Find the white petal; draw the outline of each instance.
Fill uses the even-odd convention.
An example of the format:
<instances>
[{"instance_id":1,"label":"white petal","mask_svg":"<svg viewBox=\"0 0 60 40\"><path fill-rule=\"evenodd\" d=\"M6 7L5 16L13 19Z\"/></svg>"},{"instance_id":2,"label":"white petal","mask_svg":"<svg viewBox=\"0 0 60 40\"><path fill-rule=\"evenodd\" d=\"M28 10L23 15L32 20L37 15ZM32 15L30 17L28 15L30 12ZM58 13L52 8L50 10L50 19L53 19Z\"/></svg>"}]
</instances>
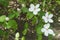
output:
<instances>
[{"instance_id":1,"label":"white petal","mask_svg":"<svg viewBox=\"0 0 60 40\"><path fill-rule=\"evenodd\" d=\"M44 16L42 16L42 18L45 22L46 24L48 21L48 19Z\"/></svg>"},{"instance_id":2,"label":"white petal","mask_svg":"<svg viewBox=\"0 0 60 40\"><path fill-rule=\"evenodd\" d=\"M33 11L33 14L36 15L39 13L37 11Z\"/></svg>"},{"instance_id":3,"label":"white petal","mask_svg":"<svg viewBox=\"0 0 60 40\"><path fill-rule=\"evenodd\" d=\"M45 16L42 16L42 19L45 19Z\"/></svg>"},{"instance_id":4,"label":"white petal","mask_svg":"<svg viewBox=\"0 0 60 40\"><path fill-rule=\"evenodd\" d=\"M34 8L29 8L29 11L32 12L33 12Z\"/></svg>"},{"instance_id":5,"label":"white petal","mask_svg":"<svg viewBox=\"0 0 60 40\"><path fill-rule=\"evenodd\" d=\"M38 8L35 10L39 12L39 11L42 9Z\"/></svg>"},{"instance_id":6,"label":"white petal","mask_svg":"<svg viewBox=\"0 0 60 40\"><path fill-rule=\"evenodd\" d=\"M8 21L9 21L9 17L6 17L5 20Z\"/></svg>"},{"instance_id":7,"label":"white petal","mask_svg":"<svg viewBox=\"0 0 60 40\"><path fill-rule=\"evenodd\" d=\"M40 4L38 4L37 3L36 8L39 8Z\"/></svg>"},{"instance_id":8,"label":"white petal","mask_svg":"<svg viewBox=\"0 0 60 40\"><path fill-rule=\"evenodd\" d=\"M44 28L47 29L50 27L50 24L48 23L44 25Z\"/></svg>"},{"instance_id":9,"label":"white petal","mask_svg":"<svg viewBox=\"0 0 60 40\"><path fill-rule=\"evenodd\" d=\"M55 36L55 33L52 35Z\"/></svg>"},{"instance_id":10,"label":"white petal","mask_svg":"<svg viewBox=\"0 0 60 40\"><path fill-rule=\"evenodd\" d=\"M41 32L45 32L45 30L47 29L43 28L42 27Z\"/></svg>"},{"instance_id":11,"label":"white petal","mask_svg":"<svg viewBox=\"0 0 60 40\"><path fill-rule=\"evenodd\" d=\"M19 35L19 33L18 31L15 35L15 37L17 37L18 39Z\"/></svg>"},{"instance_id":12,"label":"white petal","mask_svg":"<svg viewBox=\"0 0 60 40\"><path fill-rule=\"evenodd\" d=\"M52 29L48 29L48 33L53 35L54 33Z\"/></svg>"},{"instance_id":13,"label":"white petal","mask_svg":"<svg viewBox=\"0 0 60 40\"><path fill-rule=\"evenodd\" d=\"M49 22L52 23L53 23L53 20L52 19L48 19Z\"/></svg>"},{"instance_id":14,"label":"white petal","mask_svg":"<svg viewBox=\"0 0 60 40\"><path fill-rule=\"evenodd\" d=\"M34 4L30 4L30 9L31 7L34 8Z\"/></svg>"},{"instance_id":15,"label":"white petal","mask_svg":"<svg viewBox=\"0 0 60 40\"><path fill-rule=\"evenodd\" d=\"M48 17L48 12L46 12L45 16Z\"/></svg>"},{"instance_id":16,"label":"white petal","mask_svg":"<svg viewBox=\"0 0 60 40\"><path fill-rule=\"evenodd\" d=\"M48 36L48 31L45 31L44 35L47 36Z\"/></svg>"},{"instance_id":17,"label":"white petal","mask_svg":"<svg viewBox=\"0 0 60 40\"><path fill-rule=\"evenodd\" d=\"M52 18L53 16L53 14L49 14L49 18Z\"/></svg>"},{"instance_id":18,"label":"white petal","mask_svg":"<svg viewBox=\"0 0 60 40\"><path fill-rule=\"evenodd\" d=\"M55 36L55 34L52 29L48 29L49 34L53 34L51 35Z\"/></svg>"},{"instance_id":19,"label":"white petal","mask_svg":"<svg viewBox=\"0 0 60 40\"><path fill-rule=\"evenodd\" d=\"M43 20L46 22L44 23L48 23L48 19Z\"/></svg>"}]
</instances>

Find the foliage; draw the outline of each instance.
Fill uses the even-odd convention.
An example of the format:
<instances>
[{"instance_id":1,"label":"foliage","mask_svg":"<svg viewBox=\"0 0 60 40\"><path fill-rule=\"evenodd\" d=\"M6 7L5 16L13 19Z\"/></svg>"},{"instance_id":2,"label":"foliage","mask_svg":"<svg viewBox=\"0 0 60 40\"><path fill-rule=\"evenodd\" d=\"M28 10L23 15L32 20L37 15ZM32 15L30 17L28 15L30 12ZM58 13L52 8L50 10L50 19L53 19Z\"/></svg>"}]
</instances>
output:
<instances>
[{"instance_id":1,"label":"foliage","mask_svg":"<svg viewBox=\"0 0 60 40\"><path fill-rule=\"evenodd\" d=\"M0 30L0 36L2 36L4 40L4 39L7 40L8 36L11 34L13 34L16 33L17 30L19 30L18 32L20 32L21 30L19 30L19 28L20 26L23 27L23 29L21 33L22 33L22 37L19 37L16 40L18 40L20 38L21 40L26 40L26 36L28 32L30 27L34 27L34 30L35 30L37 36L36 36L36 40L42 40L43 37L43 33L41 32L41 30L43 27L45 23L44 20L42 19L42 16L44 16L46 12L52 13L51 11L52 11L52 9L54 9L57 6L52 4L52 0L17 0L17 3L15 4L20 5L18 6L20 10L18 11L17 8L16 8L12 5L13 7L11 7L10 8L8 7L9 5L10 0L0 0L0 4L2 7L1 7L1 11L0 11L0 26L1 26L1 30ZM35 15L33 14L33 11L30 12L29 10L30 4L34 4L35 7L37 4L41 4L39 5L39 8L37 8L37 10L33 7L36 12L38 9L41 9L41 10L39 10L39 12L37 12L37 15ZM53 1L56 2L56 4L60 5L60 1L58 0ZM50 34L48 37L49 40L54 40L52 39L53 38ZM9 20L7 19L6 21L6 17L8 17L9 18ZM24 7L21 5L24 4ZM20 22L22 23L20 24ZM7 30L6 32L5 30ZM3 8L3 7L5 7ZM2 9L4 9L2 10ZM18 22L18 21L20 21ZM4 10L5 9L5 10ZM7 20L8 20L8 21ZM21 25L22 25L22 26ZM12 30L12 31L11 30ZM6 38L6 39L5 39Z\"/></svg>"}]
</instances>

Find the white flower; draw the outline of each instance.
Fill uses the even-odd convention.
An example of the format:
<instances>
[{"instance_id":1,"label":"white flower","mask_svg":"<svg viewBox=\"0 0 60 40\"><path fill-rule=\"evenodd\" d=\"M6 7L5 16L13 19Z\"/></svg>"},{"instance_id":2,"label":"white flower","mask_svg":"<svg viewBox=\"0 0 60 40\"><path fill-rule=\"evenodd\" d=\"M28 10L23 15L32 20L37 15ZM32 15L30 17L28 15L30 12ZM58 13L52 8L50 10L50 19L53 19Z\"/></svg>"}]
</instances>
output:
<instances>
[{"instance_id":1,"label":"white flower","mask_svg":"<svg viewBox=\"0 0 60 40\"><path fill-rule=\"evenodd\" d=\"M18 8L17 7L17 11L20 11L22 9Z\"/></svg>"},{"instance_id":2,"label":"white flower","mask_svg":"<svg viewBox=\"0 0 60 40\"><path fill-rule=\"evenodd\" d=\"M5 20L8 21L9 21L9 17L6 17Z\"/></svg>"},{"instance_id":3,"label":"white flower","mask_svg":"<svg viewBox=\"0 0 60 40\"><path fill-rule=\"evenodd\" d=\"M35 7L34 4L30 4L29 12L30 11L31 13L32 11L34 15L38 15L36 14L42 9L39 8L40 4L37 4Z\"/></svg>"},{"instance_id":4,"label":"white flower","mask_svg":"<svg viewBox=\"0 0 60 40\"><path fill-rule=\"evenodd\" d=\"M52 29L49 29L50 25L49 23L47 24L46 25L45 23L44 28L41 29L41 32L43 32L45 36L49 36L47 35L50 34L54 36L55 36L55 34Z\"/></svg>"},{"instance_id":5,"label":"white flower","mask_svg":"<svg viewBox=\"0 0 60 40\"><path fill-rule=\"evenodd\" d=\"M17 38L19 37L19 33L18 31L15 35L16 39Z\"/></svg>"},{"instance_id":6,"label":"white flower","mask_svg":"<svg viewBox=\"0 0 60 40\"><path fill-rule=\"evenodd\" d=\"M49 23L53 23L53 20L51 19L53 16L53 14L48 14L48 12L46 12L45 16L42 16L42 18L45 22L46 23L51 22Z\"/></svg>"},{"instance_id":7,"label":"white flower","mask_svg":"<svg viewBox=\"0 0 60 40\"><path fill-rule=\"evenodd\" d=\"M18 31L15 35L15 40L19 40L19 33Z\"/></svg>"},{"instance_id":8,"label":"white flower","mask_svg":"<svg viewBox=\"0 0 60 40\"><path fill-rule=\"evenodd\" d=\"M25 7L25 4L22 4L22 7Z\"/></svg>"}]
</instances>

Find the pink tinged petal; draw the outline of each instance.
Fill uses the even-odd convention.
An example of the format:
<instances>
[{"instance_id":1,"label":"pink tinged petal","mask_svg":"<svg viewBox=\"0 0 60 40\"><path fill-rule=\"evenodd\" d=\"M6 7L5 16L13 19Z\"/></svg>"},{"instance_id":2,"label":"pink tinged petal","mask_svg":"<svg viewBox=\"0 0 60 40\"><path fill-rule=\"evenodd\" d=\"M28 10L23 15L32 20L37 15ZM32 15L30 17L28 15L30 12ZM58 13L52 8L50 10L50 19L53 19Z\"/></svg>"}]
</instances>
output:
<instances>
[{"instance_id":1,"label":"pink tinged petal","mask_svg":"<svg viewBox=\"0 0 60 40\"><path fill-rule=\"evenodd\" d=\"M49 22L52 23L53 23L53 20L52 19L48 19Z\"/></svg>"},{"instance_id":2,"label":"pink tinged petal","mask_svg":"<svg viewBox=\"0 0 60 40\"><path fill-rule=\"evenodd\" d=\"M48 36L48 31L46 30L44 34L46 36Z\"/></svg>"},{"instance_id":3,"label":"pink tinged petal","mask_svg":"<svg viewBox=\"0 0 60 40\"><path fill-rule=\"evenodd\" d=\"M46 30L47 29L43 28L42 27L41 32L45 32Z\"/></svg>"},{"instance_id":4,"label":"pink tinged petal","mask_svg":"<svg viewBox=\"0 0 60 40\"><path fill-rule=\"evenodd\" d=\"M36 15L39 13L37 11L33 11L33 14Z\"/></svg>"},{"instance_id":5,"label":"pink tinged petal","mask_svg":"<svg viewBox=\"0 0 60 40\"><path fill-rule=\"evenodd\" d=\"M38 4L34 7L39 8L40 4Z\"/></svg>"},{"instance_id":6,"label":"pink tinged petal","mask_svg":"<svg viewBox=\"0 0 60 40\"><path fill-rule=\"evenodd\" d=\"M50 24L48 23L44 25L44 28L47 29L50 27Z\"/></svg>"},{"instance_id":7,"label":"pink tinged petal","mask_svg":"<svg viewBox=\"0 0 60 40\"><path fill-rule=\"evenodd\" d=\"M49 14L49 18L52 18L53 16L53 14Z\"/></svg>"}]
</instances>

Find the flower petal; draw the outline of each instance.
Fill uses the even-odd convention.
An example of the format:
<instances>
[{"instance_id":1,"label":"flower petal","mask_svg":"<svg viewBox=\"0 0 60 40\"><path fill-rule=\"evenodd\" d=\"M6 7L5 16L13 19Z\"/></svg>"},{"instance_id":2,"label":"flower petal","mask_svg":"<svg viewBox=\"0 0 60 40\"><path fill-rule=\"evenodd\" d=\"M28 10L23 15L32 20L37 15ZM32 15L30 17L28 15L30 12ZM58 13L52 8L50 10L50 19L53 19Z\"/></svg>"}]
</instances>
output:
<instances>
[{"instance_id":1,"label":"flower petal","mask_svg":"<svg viewBox=\"0 0 60 40\"><path fill-rule=\"evenodd\" d=\"M42 18L46 24L48 21L48 19L44 16L42 16Z\"/></svg>"},{"instance_id":2,"label":"flower petal","mask_svg":"<svg viewBox=\"0 0 60 40\"><path fill-rule=\"evenodd\" d=\"M55 33L52 35L55 36Z\"/></svg>"},{"instance_id":3,"label":"flower petal","mask_svg":"<svg viewBox=\"0 0 60 40\"><path fill-rule=\"evenodd\" d=\"M29 11L32 12L33 12L34 8L29 8Z\"/></svg>"},{"instance_id":4,"label":"flower petal","mask_svg":"<svg viewBox=\"0 0 60 40\"><path fill-rule=\"evenodd\" d=\"M48 23L44 25L44 28L47 29L50 27L50 24Z\"/></svg>"},{"instance_id":5,"label":"flower petal","mask_svg":"<svg viewBox=\"0 0 60 40\"><path fill-rule=\"evenodd\" d=\"M52 19L48 19L49 22L52 23L53 23L53 20Z\"/></svg>"},{"instance_id":6,"label":"flower petal","mask_svg":"<svg viewBox=\"0 0 60 40\"><path fill-rule=\"evenodd\" d=\"M30 10L30 12L34 11L34 4L30 4L29 12Z\"/></svg>"},{"instance_id":7,"label":"flower petal","mask_svg":"<svg viewBox=\"0 0 60 40\"><path fill-rule=\"evenodd\" d=\"M33 11L33 14L36 15L39 13L37 11Z\"/></svg>"},{"instance_id":8,"label":"flower petal","mask_svg":"<svg viewBox=\"0 0 60 40\"><path fill-rule=\"evenodd\" d=\"M39 11L42 9L38 8L35 10L39 12Z\"/></svg>"},{"instance_id":9,"label":"flower petal","mask_svg":"<svg viewBox=\"0 0 60 40\"><path fill-rule=\"evenodd\" d=\"M36 8L39 8L40 4L38 4L37 3Z\"/></svg>"},{"instance_id":10,"label":"flower petal","mask_svg":"<svg viewBox=\"0 0 60 40\"><path fill-rule=\"evenodd\" d=\"M46 30L44 34L46 36L48 36L48 31Z\"/></svg>"},{"instance_id":11,"label":"flower petal","mask_svg":"<svg viewBox=\"0 0 60 40\"><path fill-rule=\"evenodd\" d=\"M53 14L49 14L49 18L52 18L53 16Z\"/></svg>"},{"instance_id":12,"label":"flower petal","mask_svg":"<svg viewBox=\"0 0 60 40\"><path fill-rule=\"evenodd\" d=\"M52 29L48 29L48 33L53 35L54 37L55 35L55 34Z\"/></svg>"},{"instance_id":13,"label":"flower petal","mask_svg":"<svg viewBox=\"0 0 60 40\"><path fill-rule=\"evenodd\" d=\"M42 27L41 32L45 32L45 30L47 29L43 28Z\"/></svg>"},{"instance_id":14,"label":"flower petal","mask_svg":"<svg viewBox=\"0 0 60 40\"><path fill-rule=\"evenodd\" d=\"M30 4L30 9L31 7L34 8L34 4Z\"/></svg>"},{"instance_id":15,"label":"flower petal","mask_svg":"<svg viewBox=\"0 0 60 40\"><path fill-rule=\"evenodd\" d=\"M48 12L46 12L45 16L48 17Z\"/></svg>"}]
</instances>

